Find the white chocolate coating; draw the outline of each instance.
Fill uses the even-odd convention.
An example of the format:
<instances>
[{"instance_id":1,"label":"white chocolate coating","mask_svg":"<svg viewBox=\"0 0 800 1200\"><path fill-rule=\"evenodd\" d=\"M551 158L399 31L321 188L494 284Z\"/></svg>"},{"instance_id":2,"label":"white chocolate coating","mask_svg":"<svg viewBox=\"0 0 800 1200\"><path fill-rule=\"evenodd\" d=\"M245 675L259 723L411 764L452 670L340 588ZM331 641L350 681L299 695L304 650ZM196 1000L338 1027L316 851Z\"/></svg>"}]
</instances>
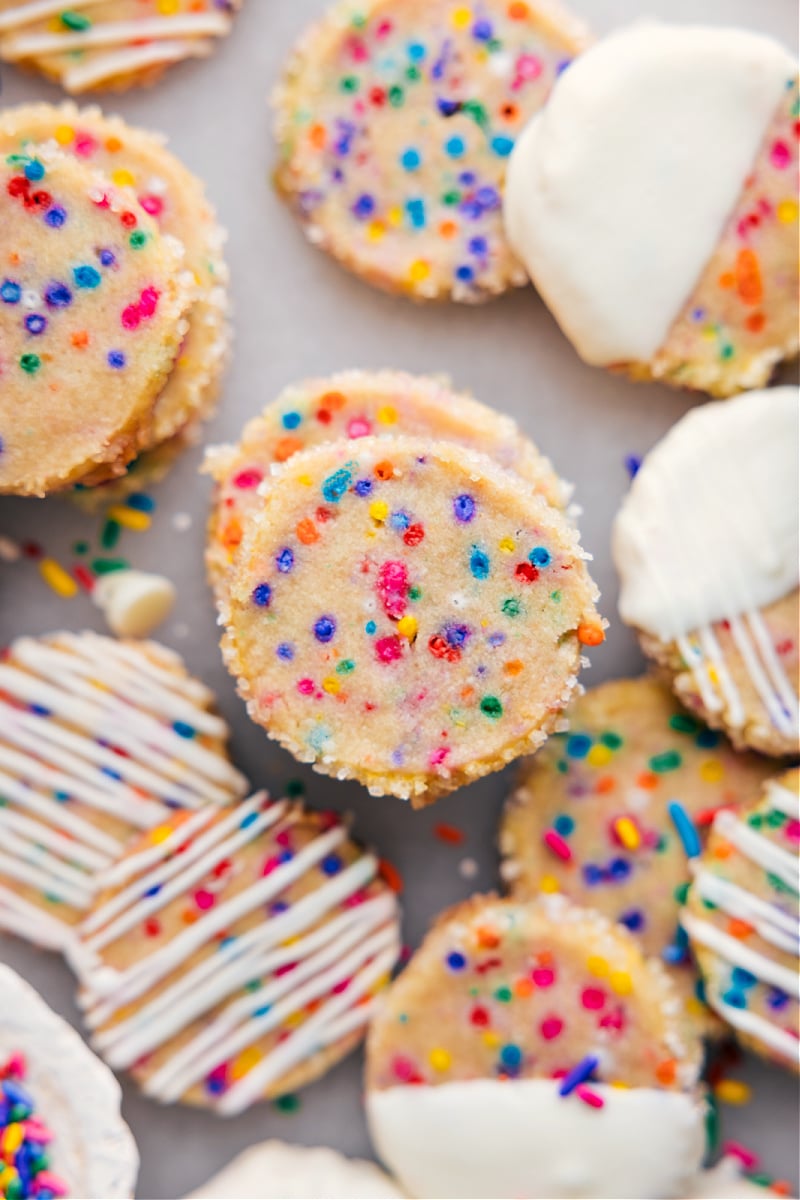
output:
<instances>
[{"instance_id":1,"label":"white chocolate coating","mask_svg":"<svg viewBox=\"0 0 800 1200\"><path fill-rule=\"evenodd\" d=\"M187 1196L185 1200L306 1200L310 1197L323 1197L327 1200L394 1200L405 1194L374 1164L361 1160L350 1160L329 1148L297 1146L272 1140L248 1148L210 1180Z\"/></svg>"},{"instance_id":2,"label":"white chocolate coating","mask_svg":"<svg viewBox=\"0 0 800 1200\"><path fill-rule=\"evenodd\" d=\"M732 1156L726 1156L712 1168L700 1172L691 1182L684 1200L753 1200L768 1200L783 1194L753 1182L743 1174L741 1161Z\"/></svg>"},{"instance_id":3,"label":"white chocolate coating","mask_svg":"<svg viewBox=\"0 0 800 1200\"><path fill-rule=\"evenodd\" d=\"M646 23L624 29L587 50L563 73L544 112L534 118L518 140L510 161L505 202L506 234L533 281L582 358L598 365L649 360L658 350L714 250L752 166L785 87L798 68L790 53L770 38L745 30Z\"/></svg>"},{"instance_id":4,"label":"white chocolate coating","mask_svg":"<svg viewBox=\"0 0 800 1200\"><path fill-rule=\"evenodd\" d=\"M111 1073L92 1053L74 1029L48 1007L36 991L7 966L0 964L0 1061L19 1051L25 1056L28 1070L24 1085L36 1101L36 1114L55 1136L49 1148L53 1170L69 1185L69 1196L96 1200L113 1200L132 1196L140 1161L134 1140L120 1113L121 1089Z\"/></svg>"},{"instance_id":5,"label":"white chocolate coating","mask_svg":"<svg viewBox=\"0 0 800 1200\"><path fill-rule=\"evenodd\" d=\"M176 590L173 584L163 576L132 570L124 570L108 574L97 581L92 596L94 601L104 613L111 629L118 637L144 638L164 621L173 608L176 596Z\"/></svg>"},{"instance_id":6,"label":"white chocolate coating","mask_svg":"<svg viewBox=\"0 0 800 1200\"><path fill-rule=\"evenodd\" d=\"M680 1195L701 1163L704 1146L704 1105L697 1095L643 1088L617 1089L594 1083L591 1088L606 1101L601 1109L590 1108L576 1096L560 1098L556 1081L544 1079L503 1080L480 1079L423 1087L404 1086L369 1092L365 1103L372 1138L379 1155L413 1196L434 1200L493 1197L499 1200L530 1200L557 1197L664 1197Z\"/></svg>"}]
</instances>

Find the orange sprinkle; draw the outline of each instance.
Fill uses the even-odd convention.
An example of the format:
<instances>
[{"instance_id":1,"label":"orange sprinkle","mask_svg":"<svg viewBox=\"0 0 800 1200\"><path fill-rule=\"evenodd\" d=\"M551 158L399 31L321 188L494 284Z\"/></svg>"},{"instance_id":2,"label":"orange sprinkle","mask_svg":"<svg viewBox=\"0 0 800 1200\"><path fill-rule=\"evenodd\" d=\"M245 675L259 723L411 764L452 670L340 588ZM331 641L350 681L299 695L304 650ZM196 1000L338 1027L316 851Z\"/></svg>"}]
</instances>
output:
<instances>
[{"instance_id":1,"label":"orange sprinkle","mask_svg":"<svg viewBox=\"0 0 800 1200\"><path fill-rule=\"evenodd\" d=\"M525 998L531 995L534 990L534 985L532 980L528 978L522 978L515 982L513 989L515 995L519 998Z\"/></svg>"},{"instance_id":2,"label":"orange sprinkle","mask_svg":"<svg viewBox=\"0 0 800 1200\"><path fill-rule=\"evenodd\" d=\"M500 935L496 929L486 926L481 926L476 930L478 942L481 947L487 949L495 949L500 943Z\"/></svg>"},{"instance_id":3,"label":"orange sprinkle","mask_svg":"<svg viewBox=\"0 0 800 1200\"><path fill-rule=\"evenodd\" d=\"M591 646L596 646L602 644L605 640L605 633L601 625L596 623L582 622L578 625L577 632L578 640L582 645Z\"/></svg>"},{"instance_id":4,"label":"orange sprinkle","mask_svg":"<svg viewBox=\"0 0 800 1200\"><path fill-rule=\"evenodd\" d=\"M314 522L308 518L304 518L298 524L296 528L296 534L301 543L305 545L310 545L318 541L320 536Z\"/></svg>"},{"instance_id":5,"label":"orange sprinkle","mask_svg":"<svg viewBox=\"0 0 800 1200\"><path fill-rule=\"evenodd\" d=\"M616 779L612 776L604 776L597 780L595 787L596 794L606 794L614 790L616 786Z\"/></svg>"},{"instance_id":6,"label":"orange sprinkle","mask_svg":"<svg viewBox=\"0 0 800 1200\"><path fill-rule=\"evenodd\" d=\"M320 150L324 148L326 143L326 130L324 125L316 123L310 127L308 136L310 144L316 149Z\"/></svg>"},{"instance_id":7,"label":"orange sprinkle","mask_svg":"<svg viewBox=\"0 0 800 1200\"><path fill-rule=\"evenodd\" d=\"M745 324L749 332L758 333L762 331L766 323L766 318L763 312L758 311L749 315L746 319Z\"/></svg>"},{"instance_id":8,"label":"orange sprinkle","mask_svg":"<svg viewBox=\"0 0 800 1200\"><path fill-rule=\"evenodd\" d=\"M736 271L736 285L739 296L743 303L750 305L758 305L763 298L763 288L759 261L755 253L750 248L744 248L737 254Z\"/></svg>"},{"instance_id":9,"label":"orange sprinkle","mask_svg":"<svg viewBox=\"0 0 800 1200\"><path fill-rule=\"evenodd\" d=\"M106 150L110 153L114 153L119 152L122 148L123 142L117 137L113 136L106 139L105 146Z\"/></svg>"},{"instance_id":10,"label":"orange sprinkle","mask_svg":"<svg viewBox=\"0 0 800 1200\"><path fill-rule=\"evenodd\" d=\"M303 448L303 443L299 438L292 436L284 436L278 440L273 451L274 457L276 462L281 463L285 462L294 454Z\"/></svg>"},{"instance_id":11,"label":"orange sprinkle","mask_svg":"<svg viewBox=\"0 0 800 1200\"><path fill-rule=\"evenodd\" d=\"M475 690L472 686L468 685L461 689L460 698L467 701L475 697Z\"/></svg>"},{"instance_id":12,"label":"orange sprinkle","mask_svg":"<svg viewBox=\"0 0 800 1200\"><path fill-rule=\"evenodd\" d=\"M552 966L553 962L553 955L551 951L543 950L535 955L536 964L541 967Z\"/></svg>"},{"instance_id":13,"label":"orange sprinkle","mask_svg":"<svg viewBox=\"0 0 800 1200\"><path fill-rule=\"evenodd\" d=\"M743 920L736 918L731 918L728 923L727 931L731 936L740 940L746 940L754 931L753 927Z\"/></svg>"},{"instance_id":14,"label":"orange sprinkle","mask_svg":"<svg viewBox=\"0 0 800 1200\"><path fill-rule=\"evenodd\" d=\"M503 118L510 121L515 120L519 115L519 109L516 104L509 102L502 105L500 111Z\"/></svg>"},{"instance_id":15,"label":"orange sprinkle","mask_svg":"<svg viewBox=\"0 0 800 1200\"><path fill-rule=\"evenodd\" d=\"M394 475L394 471L393 464L388 460L382 460L375 465L374 472L377 478L384 480L392 479Z\"/></svg>"},{"instance_id":16,"label":"orange sprinkle","mask_svg":"<svg viewBox=\"0 0 800 1200\"><path fill-rule=\"evenodd\" d=\"M345 407L347 403L347 399L345 395L340 392L329 392L322 396L320 402L321 406L331 412L339 411Z\"/></svg>"},{"instance_id":17,"label":"orange sprinkle","mask_svg":"<svg viewBox=\"0 0 800 1200\"><path fill-rule=\"evenodd\" d=\"M441 237L448 238L452 238L458 232L458 227L456 223L450 220L440 222L439 231Z\"/></svg>"},{"instance_id":18,"label":"orange sprinkle","mask_svg":"<svg viewBox=\"0 0 800 1200\"><path fill-rule=\"evenodd\" d=\"M718 283L720 287L726 290L732 289L734 287L736 280L733 272L728 271L721 274L718 279Z\"/></svg>"},{"instance_id":19,"label":"orange sprinkle","mask_svg":"<svg viewBox=\"0 0 800 1200\"><path fill-rule=\"evenodd\" d=\"M438 823L434 828L435 836L444 842L454 845L460 845L464 840L464 834L458 827L444 823Z\"/></svg>"},{"instance_id":20,"label":"orange sprinkle","mask_svg":"<svg viewBox=\"0 0 800 1200\"><path fill-rule=\"evenodd\" d=\"M781 1196L789 1197L791 1194L791 1184L786 1180L773 1180L770 1185L770 1188L776 1193Z\"/></svg>"},{"instance_id":21,"label":"orange sprinkle","mask_svg":"<svg viewBox=\"0 0 800 1200\"><path fill-rule=\"evenodd\" d=\"M670 1085L675 1081L676 1075L676 1063L674 1059L666 1059L656 1067L656 1076L659 1082L665 1085Z\"/></svg>"},{"instance_id":22,"label":"orange sprinkle","mask_svg":"<svg viewBox=\"0 0 800 1200\"><path fill-rule=\"evenodd\" d=\"M511 19L516 20L523 20L527 18L529 14L529 10L528 5L521 0L513 0L508 7L508 14Z\"/></svg>"},{"instance_id":23,"label":"orange sprinkle","mask_svg":"<svg viewBox=\"0 0 800 1200\"><path fill-rule=\"evenodd\" d=\"M232 518L223 529L220 536L223 546L227 549L232 549L236 547L241 543L243 532L241 522L236 518Z\"/></svg>"},{"instance_id":24,"label":"orange sprinkle","mask_svg":"<svg viewBox=\"0 0 800 1200\"><path fill-rule=\"evenodd\" d=\"M89 345L89 333L85 329L80 331L76 331L71 334L71 344L76 348L82 349Z\"/></svg>"},{"instance_id":25,"label":"orange sprinkle","mask_svg":"<svg viewBox=\"0 0 800 1200\"><path fill-rule=\"evenodd\" d=\"M390 889L397 894L402 894L404 887L403 878L398 870L388 860L382 859L379 862L379 873Z\"/></svg>"},{"instance_id":26,"label":"orange sprinkle","mask_svg":"<svg viewBox=\"0 0 800 1200\"><path fill-rule=\"evenodd\" d=\"M519 675L524 669L524 664L519 660L512 660L505 663L503 668L505 673L513 677Z\"/></svg>"},{"instance_id":27,"label":"orange sprinkle","mask_svg":"<svg viewBox=\"0 0 800 1200\"><path fill-rule=\"evenodd\" d=\"M637 786L644 789L650 790L658 786L658 778L656 774L652 772L643 772L637 777L636 784Z\"/></svg>"},{"instance_id":28,"label":"orange sprinkle","mask_svg":"<svg viewBox=\"0 0 800 1200\"><path fill-rule=\"evenodd\" d=\"M724 860L730 858L733 853L733 847L728 842L720 842L714 845L713 856L719 859Z\"/></svg>"}]
</instances>

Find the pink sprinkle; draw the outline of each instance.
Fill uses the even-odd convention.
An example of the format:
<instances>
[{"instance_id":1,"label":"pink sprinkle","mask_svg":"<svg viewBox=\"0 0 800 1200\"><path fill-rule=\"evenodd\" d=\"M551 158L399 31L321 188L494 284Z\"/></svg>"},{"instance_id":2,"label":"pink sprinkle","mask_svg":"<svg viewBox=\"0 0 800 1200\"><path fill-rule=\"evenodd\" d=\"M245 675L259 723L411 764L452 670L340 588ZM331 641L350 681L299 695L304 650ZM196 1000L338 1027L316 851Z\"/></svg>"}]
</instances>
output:
<instances>
[{"instance_id":1,"label":"pink sprinkle","mask_svg":"<svg viewBox=\"0 0 800 1200\"><path fill-rule=\"evenodd\" d=\"M139 311L143 317L150 317L154 315L157 309L159 297L159 292L154 286L147 286L141 293L139 304Z\"/></svg>"},{"instance_id":2,"label":"pink sprinkle","mask_svg":"<svg viewBox=\"0 0 800 1200\"><path fill-rule=\"evenodd\" d=\"M387 664L398 660L402 658L403 650L401 639L396 635L392 635L379 639L375 644L375 650L379 661Z\"/></svg>"},{"instance_id":3,"label":"pink sprinkle","mask_svg":"<svg viewBox=\"0 0 800 1200\"><path fill-rule=\"evenodd\" d=\"M568 862L572 860L572 851L564 838L553 829L549 829L543 836L544 844L563 861Z\"/></svg>"},{"instance_id":4,"label":"pink sprinkle","mask_svg":"<svg viewBox=\"0 0 800 1200\"><path fill-rule=\"evenodd\" d=\"M552 986L555 980L555 973L551 968L543 967L538 967L533 970L532 974L532 978L537 987L544 988Z\"/></svg>"},{"instance_id":5,"label":"pink sprinkle","mask_svg":"<svg viewBox=\"0 0 800 1200\"><path fill-rule=\"evenodd\" d=\"M214 894L205 889L200 889L194 893L195 906L202 910L210 909L215 904L215 898Z\"/></svg>"},{"instance_id":6,"label":"pink sprinkle","mask_svg":"<svg viewBox=\"0 0 800 1200\"><path fill-rule=\"evenodd\" d=\"M265 861L262 870L262 876L267 876L281 865L280 860L277 856L272 856Z\"/></svg>"},{"instance_id":7,"label":"pink sprinkle","mask_svg":"<svg viewBox=\"0 0 800 1200\"><path fill-rule=\"evenodd\" d=\"M563 1021L557 1017L548 1017L541 1023L540 1030L542 1037L546 1040L552 1040L558 1037L561 1033L563 1029Z\"/></svg>"},{"instance_id":8,"label":"pink sprinkle","mask_svg":"<svg viewBox=\"0 0 800 1200\"><path fill-rule=\"evenodd\" d=\"M83 132L76 132L73 148L75 153L82 157L89 157L94 153L97 148L97 142L90 134Z\"/></svg>"},{"instance_id":9,"label":"pink sprinkle","mask_svg":"<svg viewBox=\"0 0 800 1200\"><path fill-rule=\"evenodd\" d=\"M364 417L356 417L350 421L347 427L347 433L349 438L354 439L369 436L372 431L372 424Z\"/></svg>"},{"instance_id":10,"label":"pink sprinkle","mask_svg":"<svg viewBox=\"0 0 800 1200\"><path fill-rule=\"evenodd\" d=\"M380 38L386 37L392 32L393 26L393 21L384 18L379 24L376 31L376 36Z\"/></svg>"},{"instance_id":11,"label":"pink sprinkle","mask_svg":"<svg viewBox=\"0 0 800 1200\"><path fill-rule=\"evenodd\" d=\"M593 1108L600 1109L604 1107L605 1102L603 1098L584 1084L580 1084L575 1090L576 1094L584 1103Z\"/></svg>"},{"instance_id":12,"label":"pink sprinkle","mask_svg":"<svg viewBox=\"0 0 800 1200\"><path fill-rule=\"evenodd\" d=\"M263 472L257 468L243 469L235 475L233 479L234 486L240 489L252 489L258 486L263 480Z\"/></svg>"},{"instance_id":13,"label":"pink sprinkle","mask_svg":"<svg viewBox=\"0 0 800 1200\"><path fill-rule=\"evenodd\" d=\"M450 752L450 747L439 747L431 753L429 760L430 767L435 767L443 764Z\"/></svg>"},{"instance_id":14,"label":"pink sprinkle","mask_svg":"<svg viewBox=\"0 0 800 1200\"><path fill-rule=\"evenodd\" d=\"M297 688L301 695L306 695L304 696L312 695L314 691L314 681L308 678L303 678L298 681Z\"/></svg>"},{"instance_id":15,"label":"pink sprinkle","mask_svg":"<svg viewBox=\"0 0 800 1200\"><path fill-rule=\"evenodd\" d=\"M0 1069L0 1079L10 1075L20 1079L25 1079L27 1072L27 1064L24 1055L20 1052L14 1052Z\"/></svg>"},{"instance_id":16,"label":"pink sprinkle","mask_svg":"<svg viewBox=\"0 0 800 1200\"><path fill-rule=\"evenodd\" d=\"M53 1132L39 1120L36 1118L30 1118L21 1123L25 1134L26 1139L34 1141L40 1144L47 1144L51 1142L55 1136Z\"/></svg>"},{"instance_id":17,"label":"pink sprinkle","mask_svg":"<svg viewBox=\"0 0 800 1200\"><path fill-rule=\"evenodd\" d=\"M296 963L289 963L276 968L274 973L276 977L279 977L287 974L296 969L297 965Z\"/></svg>"},{"instance_id":18,"label":"pink sprinkle","mask_svg":"<svg viewBox=\"0 0 800 1200\"><path fill-rule=\"evenodd\" d=\"M615 1010L603 1015L599 1022L600 1028L607 1028L621 1031L624 1027L625 1022L621 1008Z\"/></svg>"},{"instance_id":19,"label":"pink sprinkle","mask_svg":"<svg viewBox=\"0 0 800 1200\"><path fill-rule=\"evenodd\" d=\"M785 836L791 841L800 842L800 820L793 819L788 822L785 828Z\"/></svg>"},{"instance_id":20,"label":"pink sprinkle","mask_svg":"<svg viewBox=\"0 0 800 1200\"><path fill-rule=\"evenodd\" d=\"M584 989L581 995L581 1001L584 1008L592 1010L597 1010L604 1006L606 997L603 989L592 987Z\"/></svg>"},{"instance_id":21,"label":"pink sprinkle","mask_svg":"<svg viewBox=\"0 0 800 1200\"><path fill-rule=\"evenodd\" d=\"M759 1160L758 1155L742 1144L734 1141L727 1141L723 1147L723 1153L738 1159L746 1170L751 1170L757 1167Z\"/></svg>"},{"instance_id":22,"label":"pink sprinkle","mask_svg":"<svg viewBox=\"0 0 800 1200\"><path fill-rule=\"evenodd\" d=\"M516 65L516 73L519 78L525 80L535 80L541 75L543 67L540 59L534 55L528 54L522 54L518 59Z\"/></svg>"},{"instance_id":23,"label":"pink sprinkle","mask_svg":"<svg viewBox=\"0 0 800 1200\"><path fill-rule=\"evenodd\" d=\"M332 990L332 994L336 995L344 992L349 986L353 979L350 977L335 985Z\"/></svg>"},{"instance_id":24,"label":"pink sprinkle","mask_svg":"<svg viewBox=\"0 0 800 1200\"><path fill-rule=\"evenodd\" d=\"M377 592L386 613L391 619L400 619L404 614L407 607L407 593L409 588L408 571L406 565L400 560L390 560L382 563L378 571Z\"/></svg>"},{"instance_id":25,"label":"pink sprinkle","mask_svg":"<svg viewBox=\"0 0 800 1200\"><path fill-rule=\"evenodd\" d=\"M164 205L161 198L151 194L139 196L139 202L142 208L151 216L157 217L162 214Z\"/></svg>"},{"instance_id":26,"label":"pink sprinkle","mask_svg":"<svg viewBox=\"0 0 800 1200\"><path fill-rule=\"evenodd\" d=\"M396 1077L401 1080L406 1081L410 1080L416 1073L413 1063L408 1059L397 1055L393 1062L393 1070Z\"/></svg>"},{"instance_id":27,"label":"pink sprinkle","mask_svg":"<svg viewBox=\"0 0 800 1200\"><path fill-rule=\"evenodd\" d=\"M141 315L138 305L131 304L124 309L121 316L121 321L124 328L131 330L136 329L140 323L141 319Z\"/></svg>"},{"instance_id":28,"label":"pink sprinkle","mask_svg":"<svg viewBox=\"0 0 800 1200\"><path fill-rule=\"evenodd\" d=\"M773 165L779 169L785 169L789 164L791 160L791 153L788 145L783 141L779 139L774 142L770 154L770 158Z\"/></svg>"}]
</instances>

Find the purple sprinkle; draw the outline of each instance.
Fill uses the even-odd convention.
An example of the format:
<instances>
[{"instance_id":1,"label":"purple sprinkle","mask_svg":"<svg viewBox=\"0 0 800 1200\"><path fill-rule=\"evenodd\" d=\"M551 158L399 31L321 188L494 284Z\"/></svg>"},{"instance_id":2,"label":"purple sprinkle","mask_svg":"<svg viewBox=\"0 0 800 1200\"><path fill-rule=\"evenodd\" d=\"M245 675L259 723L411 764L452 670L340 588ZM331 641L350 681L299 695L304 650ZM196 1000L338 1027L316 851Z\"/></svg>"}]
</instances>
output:
<instances>
[{"instance_id":1,"label":"purple sprinkle","mask_svg":"<svg viewBox=\"0 0 800 1200\"><path fill-rule=\"evenodd\" d=\"M631 454L625 456L624 461L625 468L628 472L631 479L633 479L637 474L640 468L642 460L641 457Z\"/></svg>"},{"instance_id":2,"label":"purple sprinkle","mask_svg":"<svg viewBox=\"0 0 800 1200\"><path fill-rule=\"evenodd\" d=\"M564 1097L569 1095L579 1086L590 1078L596 1070L599 1064L599 1058L590 1055L581 1060L561 1081L559 1088L559 1096Z\"/></svg>"},{"instance_id":3,"label":"purple sprinkle","mask_svg":"<svg viewBox=\"0 0 800 1200\"><path fill-rule=\"evenodd\" d=\"M453 504L453 509L456 520L462 523L468 523L472 521L475 515L476 509L475 499L470 494L461 494L454 499Z\"/></svg>"},{"instance_id":4,"label":"purple sprinkle","mask_svg":"<svg viewBox=\"0 0 800 1200\"><path fill-rule=\"evenodd\" d=\"M325 643L330 642L334 636L337 628L335 618L329 615L323 615L317 619L314 625L314 634L318 641Z\"/></svg>"},{"instance_id":5,"label":"purple sprinkle","mask_svg":"<svg viewBox=\"0 0 800 1200\"><path fill-rule=\"evenodd\" d=\"M250 595L253 602L257 607L266 608L270 605L272 593L271 586L265 582L257 584Z\"/></svg>"}]
</instances>

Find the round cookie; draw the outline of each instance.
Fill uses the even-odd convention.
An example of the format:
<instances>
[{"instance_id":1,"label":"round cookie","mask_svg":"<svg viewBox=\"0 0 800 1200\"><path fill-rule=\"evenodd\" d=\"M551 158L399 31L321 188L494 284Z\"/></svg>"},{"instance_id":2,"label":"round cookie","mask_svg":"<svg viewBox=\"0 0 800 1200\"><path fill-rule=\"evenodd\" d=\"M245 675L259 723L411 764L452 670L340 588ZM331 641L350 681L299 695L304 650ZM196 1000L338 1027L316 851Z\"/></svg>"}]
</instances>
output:
<instances>
[{"instance_id":1,"label":"round cookie","mask_svg":"<svg viewBox=\"0 0 800 1200\"><path fill-rule=\"evenodd\" d=\"M308 30L295 49L275 98L280 161L276 174L277 187L299 218L309 239L369 283L422 300L441 299L476 302L525 282L525 274L508 246L502 226L502 201L508 158L526 119L543 106L559 72L589 43L585 26L552 2L481 0L472 7L436 0L339 0L316 26Z\"/></svg>"},{"instance_id":2,"label":"round cookie","mask_svg":"<svg viewBox=\"0 0 800 1200\"><path fill-rule=\"evenodd\" d=\"M142 830L158 831L176 808L196 809L230 803L245 794L246 782L226 759L227 724L212 711L213 695L203 684L188 675L178 655L153 642L121 642L89 632L15 639L0 661L0 927L47 947L64 949L74 937L74 928L90 906L98 885L98 876L118 858L131 836Z\"/></svg>"},{"instance_id":3,"label":"round cookie","mask_svg":"<svg viewBox=\"0 0 800 1200\"><path fill-rule=\"evenodd\" d=\"M134 1140L120 1113L121 1091L111 1072L92 1054L75 1030L47 1006L39 994L7 966L0 964L0 1142L3 1148L0 1172L0 1194L12 1200L37 1200L41 1197L102 1197L113 1200L133 1197L139 1161Z\"/></svg>"},{"instance_id":4,"label":"round cookie","mask_svg":"<svg viewBox=\"0 0 800 1200\"><path fill-rule=\"evenodd\" d=\"M166 6L162 0L74 0L66 8L61 0L0 0L0 59L36 69L74 94L103 88L120 91L154 83L170 65L190 58L205 57L213 51L214 39L228 35L232 18L242 0L171 0Z\"/></svg>"},{"instance_id":5,"label":"round cookie","mask_svg":"<svg viewBox=\"0 0 800 1200\"><path fill-rule=\"evenodd\" d=\"M345 437L354 440L373 435L412 435L446 440L483 451L505 468L519 475L550 502L561 509L568 503L570 490L512 419L490 409L467 395L453 391L448 381L393 371L351 371L291 386L246 425L238 444L211 448L207 455L205 469L216 482L205 561L213 587L219 598L225 595L228 572L247 520L259 505L258 487L275 464L283 463L297 451Z\"/></svg>"},{"instance_id":6,"label":"round cookie","mask_svg":"<svg viewBox=\"0 0 800 1200\"><path fill-rule=\"evenodd\" d=\"M205 1184L187 1196L186 1200L252 1200L306 1200L312 1196L325 1196L326 1200L401 1200L403 1194L379 1168L370 1162L348 1159L328 1147L305 1147L272 1140L251 1147L241 1153L226 1167Z\"/></svg>"},{"instance_id":7,"label":"round cookie","mask_svg":"<svg viewBox=\"0 0 800 1200\"><path fill-rule=\"evenodd\" d=\"M776 363L798 351L797 63L788 50L763 35L743 30L664 25L649 21L622 30L598 43L560 80L545 113L530 122L518 140L510 163L505 208L507 236L565 333L585 361L648 379L723 396L768 383Z\"/></svg>"},{"instance_id":8,"label":"round cookie","mask_svg":"<svg viewBox=\"0 0 800 1200\"><path fill-rule=\"evenodd\" d=\"M129 192L113 187L104 177L61 153L38 148L35 154L7 154L0 164L0 220L6 252L0 280L0 492L40 495L81 479L91 481L92 473L115 472L147 439L155 401L173 364L186 328L183 316L191 300L190 279L182 269L182 249L176 239L161 236L154 223Z\"/></svg>"},{"instance_id":9,"label":"round cookie","mask_svg":"<svg viewBox=\"0 0 800 1200\"><path fill-rule=\"evenodd\" d=\"M691 878L686 838L705 834L719 808L735 809L750 805L775 767L767 759L736 753L718 732L707 729L678 705L667 688L653 678L610 681L576 698L564 714L570 728L553 736L523 767L507 806L500 835L503 877L518 899L560 891L575 903L596 909L632 931L645 953L663 961L685 1003L687 1014L703 1030L717 1028L697 994L697 975L679 924L679 907Z\"/></svg>"},{"instance_id":10,"label":"round cookie","mask_svg":"<svg viewBox=\"0 0 800 1200\"><path fill-rule=\"evenodd\" d=\"M157 400L147 441L129 476L90 494L95 503L109 501L158 479L213 408L229 341L227 285L228 274L222 253L225 236L204 193L203 185L167 150L163 136L132 128L119 118L104 116L98 108L79 109L71 103L58 106L39 104L8 110L0 116L0 149L6 153L30 151L31 144L42 143L56 147L103 172L115 185L133 188L140 206L152 217L161 232L179 239L185 250L184 265L195 279L195 298L187 315L188 327L177 358Z\"/></svg>"},{"instance_id":11,"label":"round cookie","mask_svg":"<svg viewBox=\"0 0 800 1200\"><path fill-rule=\"evenodd\" d=\"M106 875L106 886L80 930L81 942L70 958L83 983L80 999L93 1044L115 1070L130 1070L147 1095L163 1103L181 1101L233 1116L257 1101L293 1091L323 1074L359 1043L400 951L397 900L381 876L379 860L351 840L347 828L333 812L313 812L259 793L230 811L210 809L176 816L165 826L143 836Z\"/></svg>"},{"instance_id":12,"label":"round cookie","mask_svg":"<svg viewBox=\"0 0 800 1200\"><path fill-rule=\"evenodd\" d=\"M621 580L620 615L638 631L645 653L664 668L680 701L709 725L724 730L736 746L753 748L774 756L797 754L800 747L798 632L798 389L783 386L694 409L678 423L646 457L616 518L613 533L613 556Z\"/></svg>"},{"instance_id":13,"label":"round cookie","mask_svg":"<svg viewBox=\"0 0 800 1200\"><path fill-rule=\"evenodd\" d=\"M573 908L560 895L525 903L488 897L475 897L442 916L389 992L369 1031L367 1050L366 1110L373 1141L379 1154L411 1195L430 1197L633 1197L678 1195L700 1162L704 1146L703 1103L695 1090L700 1064L700 1042L685 1038L672 985L655 962L647 961L628 932L592 911Z\"/></svg>"},{"instance_id":14,"label":"round cookie","mask_svg":"<svg viewBox=\"0 0 800 1200\"><path fill-rule=\"evenodd\" d=\"M777 1184L773 1187L767 1178L760 1174L754 1175L746 1173L740 1160L734 1156L730 1155L723 1158L712 1168L701 1171L692 1180L686 1194L686 1200L768 1200L768 1198L787 1198L789 1194L788 1190L776 1190Z\"/></svg>"},{"instance_id":15,"label":"round cookie","mask_svg":"<svg viewBox=\"0 0 800 1200\"><path fill-rule=\"evenodd\" d=\"M694 865L694 877L681 918L704 977L707 1002L731 1025L741 1041L756 1052L784 1066L800 1071L800 962L800 913L797 906L800 887L800 770L794 770L767 784L765 797L745 815L721 811L715 819L706 850Z\"/></svg>"},{"instance_id":16,"label":"round cookie","mask_svg":"<svg viewBox=\"0 0 800 1200\"><path fill-rule=\"evenodd\" d=\"M452 444L412 438L366 438L358 442L339 441L294 455L274 477L250 519L231 574L229 601L223 607L225 656L253 719L300 760L311 762L320 773L361 780L373 794L409 797L417 808L500 767L544 740L575 687L583 646L603 641L603 625L593 606L597 591L588 575L576 532L560 512L482 454Z\"/></svg>"}]
</instances>

